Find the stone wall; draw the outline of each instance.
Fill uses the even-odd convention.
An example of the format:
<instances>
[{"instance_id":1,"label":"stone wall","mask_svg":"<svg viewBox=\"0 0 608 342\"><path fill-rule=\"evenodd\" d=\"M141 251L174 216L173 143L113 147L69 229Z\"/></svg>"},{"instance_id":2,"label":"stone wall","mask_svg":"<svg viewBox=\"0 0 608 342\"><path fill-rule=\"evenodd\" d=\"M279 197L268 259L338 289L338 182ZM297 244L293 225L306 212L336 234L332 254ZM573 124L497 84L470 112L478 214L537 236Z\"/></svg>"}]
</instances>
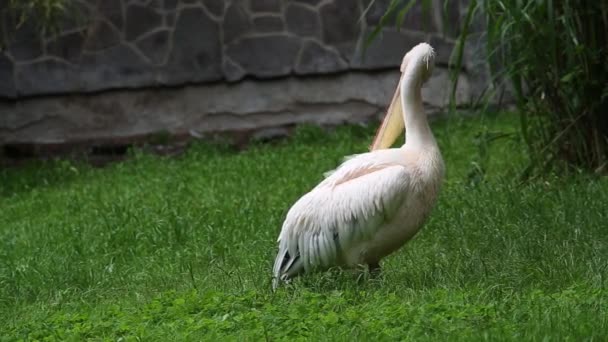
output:
<instances>
[{"instance_id":1,"label":"stone wall","mask_svg":"<svg viewBox=\"0 0 608 342\"><path fill-rule=\"evenodd\" d=\"M243 126L264 128L296 122L357 121L376 116L383 111L390 98L398 76L397 68L404 53L420 41L430 42L438 52L436 82L432 82L427 92L432 98L427 101L436 108L446 105L448 84L446 70L461 12L460 1L451 1L447 12L451 27L444 27L440 5L428 12L416 5L408 14L400 31L390 26L363 52L365 40L386 9L386 0L311 0L74 0L74 9L78 15L61 23L60 33L41 37L28 23L10 35L6 49L0 53L0 143L29 142L63 142L151 133L164 130L174 132L194 129L206 131L239 129ZM459 90L459 99L464 103L470 99L473 88L465 78Z\"/></svg>"}]
</instances>

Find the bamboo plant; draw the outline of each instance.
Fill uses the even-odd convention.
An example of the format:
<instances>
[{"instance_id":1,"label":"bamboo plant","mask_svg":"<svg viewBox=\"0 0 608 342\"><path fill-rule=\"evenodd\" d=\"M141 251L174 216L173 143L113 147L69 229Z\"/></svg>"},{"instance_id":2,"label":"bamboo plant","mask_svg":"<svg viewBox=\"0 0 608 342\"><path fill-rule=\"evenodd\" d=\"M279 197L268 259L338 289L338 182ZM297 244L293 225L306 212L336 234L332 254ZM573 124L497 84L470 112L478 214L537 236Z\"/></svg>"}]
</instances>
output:
<instances>
[{"instance_id":1,"label":"bamboo plant","mask_svg":"<svg viewBox=\"0 0 608 342\"><path fill-rule=\"evenodd\" d=\"M529 151L530 163L523 175L540 174L558 169L563 170L580 169L604 174L608 169L608 2L589 0L469 0L465 17L461 21L458 42L452 56L452 95L455 91L457 78L462 68L465 47L473 21L481 21L485 28L485 56L492 72L492 81L506 80L514 96L520 117L521 131ZM415 5L432 6L434 2L427 0L392 0L379 24L369 37L370 41L393 21L400 27L407 11Z\"/></svg>"}]
</instances>

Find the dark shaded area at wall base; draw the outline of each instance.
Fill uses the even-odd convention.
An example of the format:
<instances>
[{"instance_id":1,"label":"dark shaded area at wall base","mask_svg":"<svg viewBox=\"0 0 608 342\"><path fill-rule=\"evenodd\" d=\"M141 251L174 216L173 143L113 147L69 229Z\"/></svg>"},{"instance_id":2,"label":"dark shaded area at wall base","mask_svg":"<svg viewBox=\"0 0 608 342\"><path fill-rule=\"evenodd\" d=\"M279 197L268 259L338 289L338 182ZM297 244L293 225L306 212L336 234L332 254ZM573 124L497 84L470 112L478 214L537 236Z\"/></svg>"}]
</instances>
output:
<instances>
[{"instance_id":1,"label":"dark shaded area at wall base","mask_svg":"<svg viewBox=\"0 0 608 342\"><path fill-rule=\"evenodd\" d=\"M193 141L200 140L213 144L220 144L238 151L247 148L252 142L273 143L288 138L296 127L296 125L284 125L282 126L270 127L232 131L207 133L198 135L190 133L172 134L165 132L120 138L114 138L76 141L65 143L10 143L0 146L0 167L17 167L35 161L62 159L81 161L88 163L93 166L102 167L114 162L122 161L129 158L133 149L139 149L145 152L161 156L173 157L181 155L190 145ZM325 126L326 129L331 129L337 125Z\"/></svg>"},{"instance_id":2,"label":"dark shaded area at wall base","mask_svg":"<svg viewBox=\"0 0 608 342\"><path fill-rule=\"evenodd\" d=\"M120 139L99 139L87 141L78 141L66 143L9 143L0 147L0 166L7 167L17 166L37 160L70 159L85 161L94 166L103 166L109 163L126 159L132 148L140 148L146 151L161 155L171 156L180 154L189 144L190 136L173 135L158 143L158 135L153 134L144 136L132 137Z\"/></svg>"}]
</instances>

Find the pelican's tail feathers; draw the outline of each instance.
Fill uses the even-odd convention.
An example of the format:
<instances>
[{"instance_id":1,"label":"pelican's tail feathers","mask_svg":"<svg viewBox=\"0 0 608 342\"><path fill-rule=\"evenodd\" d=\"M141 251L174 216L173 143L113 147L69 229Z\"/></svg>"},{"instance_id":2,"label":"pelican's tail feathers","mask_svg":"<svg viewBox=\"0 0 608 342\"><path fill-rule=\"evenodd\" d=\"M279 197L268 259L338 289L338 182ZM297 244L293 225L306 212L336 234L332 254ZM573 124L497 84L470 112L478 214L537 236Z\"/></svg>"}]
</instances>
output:
<instances>
[{"instance_id":1,"label":"pelican's tail feathers","mask_svg":"<svg viewBox=\"0 0 608 342\"><path fill-rule=\"evenodd\" d=\"M277 289L281 281L286 281L296 276L304 271L304 265L300 257L299 253L292 257L289 253L288 249L286 244L281 244L277 257L274 264L273 271L273 277L272 286L273 290Z\"/></svg>"}]
</instances>

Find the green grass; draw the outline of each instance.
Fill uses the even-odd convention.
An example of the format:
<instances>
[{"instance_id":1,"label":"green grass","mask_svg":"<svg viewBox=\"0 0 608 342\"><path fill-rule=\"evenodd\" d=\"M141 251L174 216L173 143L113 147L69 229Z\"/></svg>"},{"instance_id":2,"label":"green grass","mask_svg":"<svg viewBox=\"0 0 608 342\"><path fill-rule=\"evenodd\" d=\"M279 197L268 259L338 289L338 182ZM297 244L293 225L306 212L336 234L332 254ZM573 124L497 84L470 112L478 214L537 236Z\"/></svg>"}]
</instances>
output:
<instances>
[{"instance_id":1,"label":"green grass","mask_svg":"<svg viewBox=\"0 0 608 342\"><path fill-rule=\"evenodd\" d=\"M441 120L433 125L448 166L447 180L431 221L407 247L384 261L384 274L378 279L359 279L361 273L336 270L303 278L273 294L270 288L270 273L281 221L292 203L321 179L322 173L336 166L343 156L366 150L374 128L344 127L329 133L310 127L301 127L293 138L277 144L256 144L241 153L224 146L197 144L179 158L165 158L134 152L131 160L100 169L69 162L42 163L0 171L0 340L218 340L308 339L319 340L567 340L605 340L608 336L608 298L605 281L608 274L608 179L575 174L563 179L548 177L521 186L512 180L526 162L521 141L515 133L496 141L491 138L516 131L517 117L502 115L482 118Z\"/></svg>"}]
</instances>

